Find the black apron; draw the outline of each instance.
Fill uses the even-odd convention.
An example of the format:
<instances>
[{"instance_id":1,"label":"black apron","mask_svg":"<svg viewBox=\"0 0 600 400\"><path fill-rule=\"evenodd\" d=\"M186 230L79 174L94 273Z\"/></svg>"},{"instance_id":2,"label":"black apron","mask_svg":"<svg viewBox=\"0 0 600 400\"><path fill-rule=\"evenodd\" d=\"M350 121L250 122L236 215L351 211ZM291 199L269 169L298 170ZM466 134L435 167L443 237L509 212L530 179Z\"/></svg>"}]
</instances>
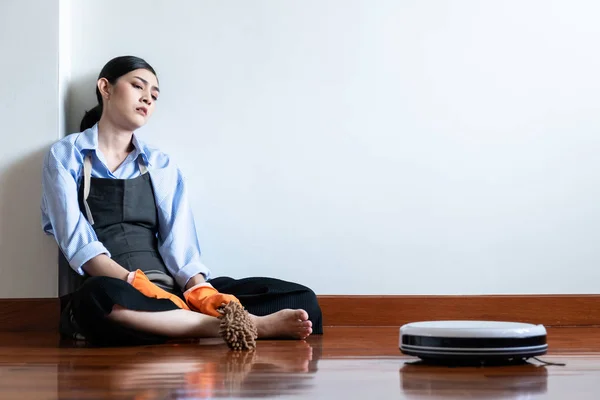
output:
<instances>
[{"instance_id":1,"label":"black apron","mask_svg":"<svg viewBox=\"0 0 600 400\"><path fill-rule=\"evenodd\" d=\"M176 287L176 283L168 271L158 251L158 217L154 193L150 176L143 162L138 158L138 163L141 173L137 178L129 179L91 178L91 159L89 155L84 163L84 181L79 190L79 205L93 227L98 239L107 249L111 254L111 258L130 272L140 268L154 284L174 294Z\"/></svg>"},{"instance_id":2,"label":"black apron","mask_svg":"<svg viewBox=\"0 0 600 400\"><path fill-rule=\"evenodd\" d=\"M154 284L183 299L182 292L169 272L158 250L158 213L151 178L142 160L138 156L138 163L141 175L132 179L91 178L91 156L87 155L84 161L83 181L78 192L80 210L85 215L92 226L99 240L111 254L112 259L129 271L142 270ZM249 312L257 316L267 315L285 308L301 308L306 310L313 324L313 333L322 334L322 316L316 297L310 288L294 283L271 278L259 277L236 280L228 277L219 277L208 281L220 292L235 295ZM72 295L78 292L88 277L81 277L72 270L61 252L60 270L61 322L61 329L70 337L83 337L74 316L78 314L77 310L73 311ZM160 299L140 298L139 293L125 282L112 282L111 285L119 288L114 297L127 297L124 303L132 309L161 311L172 309L173 303L168 300ZM79 315L92 315L79 310ZM105 310L110 309L111 305L106 303Z\"/></svg>"}]
</instances>

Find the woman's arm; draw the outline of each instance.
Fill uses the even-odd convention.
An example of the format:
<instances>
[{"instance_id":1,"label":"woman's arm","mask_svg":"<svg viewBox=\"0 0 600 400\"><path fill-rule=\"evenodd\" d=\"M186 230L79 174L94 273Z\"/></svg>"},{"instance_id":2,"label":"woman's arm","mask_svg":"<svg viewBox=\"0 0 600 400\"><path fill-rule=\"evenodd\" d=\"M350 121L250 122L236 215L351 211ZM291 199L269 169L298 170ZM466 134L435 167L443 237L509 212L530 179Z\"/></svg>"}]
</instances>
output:
<instances>
[{"instance_id":1,"label":"woman's arm","mask_svg":"<svg viewBox=\"0 0 600 400\"><path fill-rule=\"evenodd\" d=\"M42 173L42 197L41 201L42 225L44 232L54 237L60 249L72 268L82 276L85 272L82 266L100 254L110 259L110 253L98 239L94 230L80 210L78 198L77 176L81 168L82 155L68 142L58 142L50 149L45 158ZM90 271L100 271L99 269L91 267ZM97 262L91 263L96 267Z\"/></svg>"},{"instance_id":2,"label":"woman's arm","mask_svg":"<svg viewBox=\"0 0 600 400\"><path fill-rule=\"evenodd\" d=\"M189 288L210 278L210 271L202 262L200 256L200 248L195 226L194 218L189 202L185 180L179 168L172 163L166 155L162 154L161 166L153 170L152 179L157 200L159 223L159 251L168 269L182 290Z\"/></svg>"},{"instance_id":3,"label":"woman's arm","mask_svg":"<svg viewBox=\"0 0 600 400\"><path fill-rule=\"evenodd\" d=\"M128 276L130 272L109 257L104 254L101 254L94 257L82 265L83 270L90 276L104 276L111 277L123 280L127 280Z\"/></svg>"},{"instance_id":4,"label":"woman's arm","mask_svg":"<svg viewBox=\"0 0 600 400\"><path fill-rule=\"evenodd\" d=\"M198 274L194 276L190 278L190 279L185 286L184 290L182 291L185 291L198 284L205 283L206 281L204 275L200 274Z\"/></svg>"}]
</instances>

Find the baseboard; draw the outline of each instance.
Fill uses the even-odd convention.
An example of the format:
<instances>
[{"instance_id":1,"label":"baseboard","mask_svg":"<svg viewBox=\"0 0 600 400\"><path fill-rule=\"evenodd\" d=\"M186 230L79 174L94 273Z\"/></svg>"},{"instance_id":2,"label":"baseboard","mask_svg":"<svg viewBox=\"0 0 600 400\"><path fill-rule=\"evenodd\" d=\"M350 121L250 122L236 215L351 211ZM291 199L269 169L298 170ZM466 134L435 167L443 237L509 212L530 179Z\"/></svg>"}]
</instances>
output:
<instances>
[{"instance_id":1,"label":"baseboard","mask_svg":"<svg viewBox=\"0 0 600 400\"><path fill-rule=\"evenodd\" d=\"M406 323L427 320L484 320L526 322L555 327L562 326L591 326L600 325L600 295L493 295L471 296L318 296L324 316L325 324L331 326L400 326Z\"/></svg>"},{"instance_id":2,"label":"baseboard","mask_svg":"<svg viewBox=\"0 0 600 400\"><path fill-rule=\"evenodd\" d=\"M571 326L600 326L600 295L511 295L495 296L491 295L477 296L369 296L323 295L318 297L323 313L323 318L325 326L400 326L409 322L428 320L494 320L519 321L540 324L550 327ZM38 331L57 331L60 305L58 298L43 298L39 299L0 299L0 330L5 332Z\"/></svg>"},{"instance_id":3,"label":"baseboard","mask_svg":"<svg viewBox=\"0 0 600 400\"><path fill-rule=\"evenodd\" d=\"M33 298L29 299L0 299L0 332L49 331L58 331L58 322L60 314L60 300L57 298Z\"/></svg>"}]
</instances>

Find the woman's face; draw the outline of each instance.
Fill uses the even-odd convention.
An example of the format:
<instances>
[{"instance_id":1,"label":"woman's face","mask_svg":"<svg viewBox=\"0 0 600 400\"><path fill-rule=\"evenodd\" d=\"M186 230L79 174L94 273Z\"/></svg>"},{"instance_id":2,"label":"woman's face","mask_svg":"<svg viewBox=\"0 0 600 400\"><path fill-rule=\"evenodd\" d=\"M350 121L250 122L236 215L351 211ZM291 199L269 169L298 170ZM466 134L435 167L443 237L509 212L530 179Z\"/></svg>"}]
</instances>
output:
<instances>
[{"instance_id":1,"label":"woman's face","mask_svg":"<svg viewBox=\"0 0 600 400\"><path fill-rule=\"evenodd\" d=\"M126 74L120 77L114 85L110 85L104 78L98 81L99 89L105 98L104 105L104 110L112 121L126 129L134 130L144 125L153 113L159 94L158 82L156 76L151 72L145 69L137 69Z\"/></svg>"}]
</instances>

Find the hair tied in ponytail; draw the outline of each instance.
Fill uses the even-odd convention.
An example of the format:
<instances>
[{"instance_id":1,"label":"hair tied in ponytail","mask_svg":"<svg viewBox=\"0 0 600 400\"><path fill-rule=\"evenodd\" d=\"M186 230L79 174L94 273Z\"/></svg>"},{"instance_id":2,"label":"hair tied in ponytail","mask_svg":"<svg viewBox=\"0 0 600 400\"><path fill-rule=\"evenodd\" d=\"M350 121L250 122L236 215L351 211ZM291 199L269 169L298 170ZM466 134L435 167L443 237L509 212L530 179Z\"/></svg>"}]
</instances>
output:
<instances>
[{"instance_id":1,"label":"hair tied in ponytail","mask_svg":"<svg viewBox=\"0 0 600 400\"><path fill-rule=\"evenodd\" d=\"M84 131L92 127L99 121L102 114L102 105L98 104L93 108L86 112L80 123L80 131Z\"/></svg>"}]
</instances>

